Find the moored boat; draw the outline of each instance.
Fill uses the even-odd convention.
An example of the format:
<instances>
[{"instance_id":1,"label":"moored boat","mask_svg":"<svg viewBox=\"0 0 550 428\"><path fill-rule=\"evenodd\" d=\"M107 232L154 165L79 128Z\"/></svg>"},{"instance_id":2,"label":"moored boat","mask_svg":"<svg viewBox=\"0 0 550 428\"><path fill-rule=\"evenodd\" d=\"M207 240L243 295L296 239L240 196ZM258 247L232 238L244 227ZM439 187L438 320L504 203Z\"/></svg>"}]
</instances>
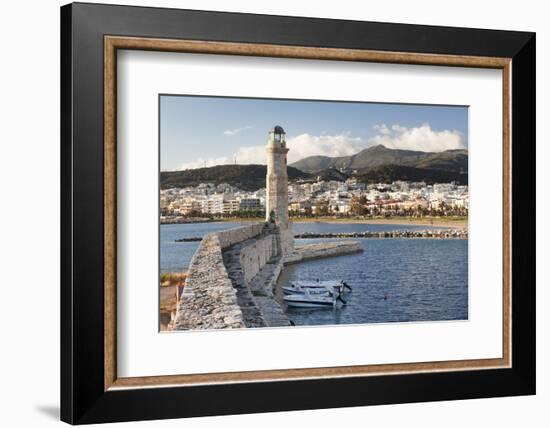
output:
<instances>
[{"instance_id":1,"label":"moored boat","mask_svg":"<svg viewBox=\"0 0 550 428\"><path fill-rule=\"evenodd\" d=\"M304 294L308 292L312 295L327 295L333 292L339 292L333 288L320 288L322 287L316 288L305 288L293 286L281 286L282 290L285 295L293 295Z\"/></svg>"},{"instance_id":2,"label":"moored boat","mask_svg":"<svg viewBox=\"0 0 550 428\"><path fill-rule=\"evenodd\" d=\"M303 308L314 307L335 307L338 301L347 304L341 297L339 292L327 290L323 293L317 292L312 292L314 290L306 289L302 292L298 292L284 296L284 300L287 305L291 307L299 307Z\"/></svg>"},{"instance_id":3,"label":"moored boat","mask_svg":"<svg viewBox=\"0 0 550 428\"><path fill-rule=\"evenodd\" d=\"M325 294L332 292L340 294L347 290L351 291L351 286L342 280L338 281L334 280L327 280L323 281L318 280L314 281L292 281L287 285L282 287L284 294L303 294L307 290L309 290L311 294Z\"/></svg>"}]
</instances>

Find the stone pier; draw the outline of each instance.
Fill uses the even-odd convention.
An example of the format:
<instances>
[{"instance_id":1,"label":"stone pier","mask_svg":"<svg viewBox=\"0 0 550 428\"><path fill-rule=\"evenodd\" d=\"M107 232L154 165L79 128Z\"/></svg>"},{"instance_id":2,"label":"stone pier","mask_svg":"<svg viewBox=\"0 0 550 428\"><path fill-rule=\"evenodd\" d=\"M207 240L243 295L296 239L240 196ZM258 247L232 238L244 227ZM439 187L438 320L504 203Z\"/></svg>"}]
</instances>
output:
<instances>
[{"instance_id":1,"label":"stone pier","mask_svg":"<svg viewBox=\"0 0 550 428\"><path fill-rule=\"evenodd\" d=\"M295 247L292 253L283 257L279 241L279 232L274 224L266 223L259 223L210 234L204 237L191 262L183 293L178 307L175 322L175 330L271 327L282 327L292 325L275 297L274 291L278 278L285 265L315 259L356 253L362 251L361 243L354 241L341 241L309 244Z\"/></svg>"},{"instance_id":2,"label":"stone pier","mask_svg":"<svg viewBox=\"0 0 550 428\"><path fill-rule=\"evenodd\" d=\"M359 242L347 241L314 244L295 247L291 224L288 217L288 190L286 134L282 126L276 126L270 131L266 151L267 164L266 187L266 222L249 225L207 235L201 242L191 262L183 293L178 306L174 326L176 330L269 327L279 327L292 325L275 298L274 289L279 275L285 264L360 252L362 248Z\"/></svg>"},{"instance_id":3,"label":"stone pier","mask_svg":"<svg viewBox=\"0 0 550 428\"><path fill-rule=\"evenodd\" d=\"M282 268L282 260L274 228L266 225L263 231L256 237L233 245L223 252L224 263L229 277L237 294L237 299L243 313L244 322L246 327L263 327L286 326L290 325L289 321L279 304L275 301L273 291L275 285Z\"/></svg>"},{"instance_id":4,"label":"stone pier","mask_svg":"<svg viewBox=\"0 0 550 428\"><path fill-rule=\"evenodd\" d=\"M308 244L300 246L296 246L293 252L284 259L284 264L291 264L304 261L330 257L347 255L362 252L363 250L361 243L357 241L338 241L334 242L327 242Z\"/></svg>"}]
</instances>

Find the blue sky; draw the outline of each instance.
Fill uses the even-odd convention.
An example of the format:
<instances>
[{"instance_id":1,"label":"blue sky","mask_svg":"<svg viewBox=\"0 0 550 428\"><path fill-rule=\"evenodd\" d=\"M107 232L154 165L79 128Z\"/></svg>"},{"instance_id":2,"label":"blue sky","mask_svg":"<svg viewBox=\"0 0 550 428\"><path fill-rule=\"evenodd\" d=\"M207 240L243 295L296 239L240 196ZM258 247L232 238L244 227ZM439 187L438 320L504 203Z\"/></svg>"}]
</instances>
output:
<instances>
[{"instance_id":1,"label":"blue sky","mask_svg":"<svg viewBox=\"0 0 550 428\"><path fill-rule=\"evenodd\" d=\"M161 171L176 170L230 163L264 163L264 147L267 141L268 131L276 124L282 125L287 133L289 164L309 155L343 156L353 154L362 149L377 144L383 144L387 147L428 151L437 151L467 147L468 121L468 108L461 106L442 106L316 101L183 96L162 95L160 99L160 119Z\"/></svg>"}]
</instances>

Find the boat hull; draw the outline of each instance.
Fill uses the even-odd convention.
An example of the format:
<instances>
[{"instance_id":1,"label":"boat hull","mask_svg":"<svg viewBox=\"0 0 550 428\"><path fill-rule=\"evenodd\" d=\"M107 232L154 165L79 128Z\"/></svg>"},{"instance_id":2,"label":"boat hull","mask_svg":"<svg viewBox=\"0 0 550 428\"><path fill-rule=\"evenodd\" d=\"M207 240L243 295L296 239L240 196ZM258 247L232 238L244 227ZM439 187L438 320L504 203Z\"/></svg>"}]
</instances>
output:
<instances>
[{"instance_id":1,"label":"boat hull","mask_svg":"<svg viewBox=\"0 0 550 428\"><path fill-rule=\"evenodd\" d=\"M307 293L311 294L309 295L322 296L327 296L331 293L328 290L319 288L320 289L310 289L308 290L292 287L283 286L282 289L284 294L287 295L304 295Z\"/></svg>"},{"instance_id":2,"label":"boat hull","mask_svg":"<svg viewBox=\"0 0 550 428\"><path fill-rule=\"evenodd\" d=\"M324 301L301 300L286 300L285 298L285 302L289 307L308 308L333 307L335 302L331 301L324 302Z\"/></svg>"},{"instance_id":3,"label":"boat hull","mask_svg":"<svg viewBox=\"0 0 550 428\"><path fill-rule=\"evenodd\" d=\"M291 284L292 286L300 288L337 288L343 286L343 281L292 281Z\"/></svg>"},{"instance_id":4,"label":"boat hull","mask_svg":"<svg viewBox=\"0 0 550 428\"><path fill-rule=\"evenodd\" d=\"M350 291L353 289L346 282L342 281L332 281L295 281L289 282L289 285L282 287L285 294L290 294L294 292L303 292L308 289L311 292L335 292L342 293L346 291Z\"/></svg>"}]
</instances>

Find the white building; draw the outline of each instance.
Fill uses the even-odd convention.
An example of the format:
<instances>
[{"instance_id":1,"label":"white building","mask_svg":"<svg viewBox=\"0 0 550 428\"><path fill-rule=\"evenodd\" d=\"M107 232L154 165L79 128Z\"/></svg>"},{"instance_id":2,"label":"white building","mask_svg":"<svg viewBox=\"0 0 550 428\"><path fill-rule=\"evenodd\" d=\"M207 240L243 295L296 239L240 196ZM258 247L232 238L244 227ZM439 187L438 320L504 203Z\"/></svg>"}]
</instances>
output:
<instances>
[{"instance_id":1,"label":"white building","mask_svg":"<svg viewBox=\"0 0 550 428\"><path fill-rule=\"evenodd\" d=\"M242 211L257 211L261 210L262 207L260 198L243 198L240 200L239 209Z\"/></svg>"}]
</instances>

